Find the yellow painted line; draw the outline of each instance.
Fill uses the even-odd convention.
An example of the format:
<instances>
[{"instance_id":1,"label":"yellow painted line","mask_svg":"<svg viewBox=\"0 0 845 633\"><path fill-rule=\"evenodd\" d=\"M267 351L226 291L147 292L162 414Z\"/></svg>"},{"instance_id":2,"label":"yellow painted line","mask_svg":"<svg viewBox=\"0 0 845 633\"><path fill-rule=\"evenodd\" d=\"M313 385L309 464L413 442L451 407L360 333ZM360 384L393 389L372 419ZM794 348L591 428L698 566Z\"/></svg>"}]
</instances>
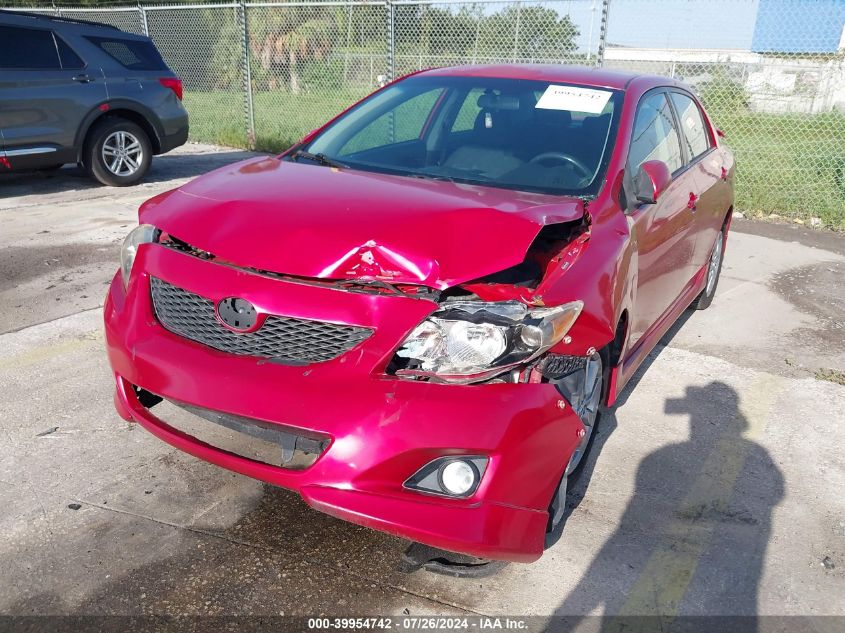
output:
<instances>
[{"instance_id":1,"label":"yellow painted line","mask_svg":"<svg viewBox=\"0 0 845 633\"><path fill-rule=\"evenodd\" d=\"M759 374L742 396L742 404L705 461L702 469L678 508L674 518L657 537L657 543L643 570L632 587L618 614L622 616L648 615L663 616L667 624L676 615L700 558L710 543L715 525L712 521L696 521L696 514L705 509L727 509L752 441L762 436L779 392L782 379L768 374ZM620 626L616 630L637 630L631 626L639 620L626 619L621 621L613 620ZM642 621L642 625L647 628L655 626L653 622Z\"/></svg>"},{"instance_id":2,"label":"yellow painted line","mask_svg":"<svg viewBox=\"0 0 845 633\"><path fill-rule=\"evenodd\" d=\"M0 372L12 369L16 370L28 366L36 364L70 353L90 347L102 345L102 336L98 333L92 333L81 338L60 341L47 345L32 348L19 354L0 359Z\"/></svg>"}]
</instances>

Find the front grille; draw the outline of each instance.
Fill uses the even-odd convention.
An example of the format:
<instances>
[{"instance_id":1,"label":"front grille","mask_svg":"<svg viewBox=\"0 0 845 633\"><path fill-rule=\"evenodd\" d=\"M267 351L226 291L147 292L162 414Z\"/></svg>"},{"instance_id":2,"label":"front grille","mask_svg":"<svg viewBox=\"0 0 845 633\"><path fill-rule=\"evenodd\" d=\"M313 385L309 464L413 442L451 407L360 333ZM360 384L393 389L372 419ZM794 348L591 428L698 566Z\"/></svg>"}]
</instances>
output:
<instances>
[{"instance_id":1,"label":"front grille","mask_svg":"<svg viewBox=\"0 0 845 633\"><path fill-rule=\"evenodd\" d=\"M269 315L258 330L248 333L236 333L226 328L216 319L213 301L156 278L151 277L152 301L156 317L163 327L173 333L221 351L233 354L266 358L286 364L309 364L331 360L348 351L372 334L372 329L276 315Z\"/></svg>"}]
</instances>

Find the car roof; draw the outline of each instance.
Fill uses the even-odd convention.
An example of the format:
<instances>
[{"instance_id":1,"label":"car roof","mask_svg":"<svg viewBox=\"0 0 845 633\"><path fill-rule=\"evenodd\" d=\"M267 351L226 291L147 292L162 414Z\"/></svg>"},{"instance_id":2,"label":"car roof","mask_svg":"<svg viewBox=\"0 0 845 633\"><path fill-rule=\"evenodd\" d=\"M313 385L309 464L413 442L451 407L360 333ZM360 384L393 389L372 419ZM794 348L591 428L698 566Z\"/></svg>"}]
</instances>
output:
<instances>
[{"instance_id":1,"label":"car roof","mask_svg":"<svg viewBox=\"0 0 845 633\"><path fill-rule=\"evenodd\" d=\"M48 28L63 32L80 34L99 35L109 34L114 35L120 34L120 38L145 40L149 38L124 31L112 25L91 21L53 15L48 13L36 13L4 9L0 9L0 24L11 26L41 28Z\"/></svg>"},{"instance_id":2,"label":"car roof","mask_svg":"<svg viewBox=\"0 0 845 633\"><path fill-rule=\"evenodd\" d=\"M436 68L423 71L419 75L489 77L562 82L614 89L623 90L635 79L642 80L637 82L650 86L673 85L682 85L671 78L600 68L559 64L500 64L498 65L471 65Z\"/></svg>"}]
</instances>

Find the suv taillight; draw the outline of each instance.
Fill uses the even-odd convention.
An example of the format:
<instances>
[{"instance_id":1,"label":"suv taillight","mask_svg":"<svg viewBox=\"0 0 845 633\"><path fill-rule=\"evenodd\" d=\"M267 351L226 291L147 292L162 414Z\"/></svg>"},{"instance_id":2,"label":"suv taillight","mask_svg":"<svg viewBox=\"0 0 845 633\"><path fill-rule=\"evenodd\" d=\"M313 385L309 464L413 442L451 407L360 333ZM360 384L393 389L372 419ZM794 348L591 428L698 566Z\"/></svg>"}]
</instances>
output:
<instances>
[{"instance_id":1,"label":"suv taillight","mask_svg":"<svg viewBox=\"0 0 845 633\"><path fill-rule=\"evenodd\" d=\"M183 87L182 80L178 78L159 78L159 82L165 87L171 89L180 101L183 99Z\"/></svg>"}]
</instances>

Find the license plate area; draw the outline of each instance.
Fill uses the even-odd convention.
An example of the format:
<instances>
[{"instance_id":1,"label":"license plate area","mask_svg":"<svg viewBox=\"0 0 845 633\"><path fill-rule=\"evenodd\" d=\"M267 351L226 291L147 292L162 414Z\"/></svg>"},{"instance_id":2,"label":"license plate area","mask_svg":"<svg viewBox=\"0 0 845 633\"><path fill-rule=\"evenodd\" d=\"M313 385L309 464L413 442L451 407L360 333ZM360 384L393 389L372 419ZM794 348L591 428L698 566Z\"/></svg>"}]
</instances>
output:
<instances>
[{"instance_id":1,"label":"license plate area","mask_svg":"<svg viewBox=\"0 0 845 633\"><path fill-rule=\"evenodd\" d=\"M155 415L170 427L214 448L260 463L290 470L302 470L312 465L328 447L329 439L308 433L304 434L297 429L166 400L155 406Z\"/></svg>"}]
</instances>

